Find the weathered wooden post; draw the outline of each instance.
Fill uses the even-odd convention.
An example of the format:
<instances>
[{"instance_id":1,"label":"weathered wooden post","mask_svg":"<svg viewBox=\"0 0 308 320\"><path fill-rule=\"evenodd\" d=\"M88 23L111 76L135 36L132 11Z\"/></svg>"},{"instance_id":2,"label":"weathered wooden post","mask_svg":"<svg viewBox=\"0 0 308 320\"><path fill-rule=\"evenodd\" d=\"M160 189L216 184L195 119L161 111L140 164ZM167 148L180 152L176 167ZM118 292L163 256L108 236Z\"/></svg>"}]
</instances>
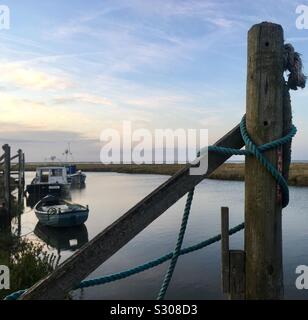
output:
<instances>
[{"instance_id":1,"label":"weathered wooden post","mask_svg":"<svg viewBox=\"0 0 308 320\"><path fill-rule=\"evenodd\" d=\"M222 251L221 256L222 283L223 292L228 294L229 299L234 300L241 300L245 299L245 252L242 250L229 250L229 207L221 207L221 247Z\"/></svg>"},{"instance_id":2,"label":"weathered wooden post","mask_svg":"<svg viewBox=\"0 0 308 320\"><path fill-rule=\"evenodd\" d=\"M223 293L229 293L230 291L230 275L229 270L230 272L229 250L229 208L227 207L221 207L221 269L222 283L222 287Z\"/></svg>"},{"instance_id":3,"label":"weathered wooden post","mask_svg":"<svg viewBox=\"0 0 308 320\"><path fill-rule=\"evenodd\" d=\"M282 237L281 213L282 209L281 202L278 196L276 181L258 161L254 156L246 156L245 174L245 240L246 262L246 299L279 299L283 297ZM283 51L284 47L283 30L280 25L266 22L252 26L248 34L248 66L247 81L246 122L247 130L251 138L258 146L279 138L283 136L283 99L285 82L283 76ZM274 149L265 153L270 162L277 167L279 159L277 150Z\"/></svg>"},{"instance_id":4,"label":"weathered wooden post","mask_svg":"<svg viewBox=\"0 0 308 320\"><path fill-rule=\"evenodd\" d=\"M10 215L10 167L11 157L10 152L11 154L10 147L8 144L4 144L2 148L4 151L4 157L3 170L4 190L5 209L8 216Z\"/></svg>"},{"instance_id":5,"label":"weathered wooden post","mask_svg":"<svg viewBox=\"0 0 308 320\"><path fill-rule=\"evenodd\" d=\"M18 153L18 234L20 234L21 228L21 216L24 206L24 153L19 148Z\"/></svg>"},{"instance_id":6,"label":"weathered wooden post","mask_svg":"<svg viewBox=\"0 0 308 320\"><path fill-rule=\"evenodd\" d=\"M22 183L24 189L25 186L25 154L23 151L22 156Z\"/></svg>"},{"instance_id":7,"label":"weathered wooden post","mask_svg":"<svg viewBox=\"0 0 308 320\"><path fill-rule=\"evenodd\" d=\"M22 190L23 186L23 154L22 150L19 149L18 152L18 188L19 192Z\"/></svg>"}]
</instances>

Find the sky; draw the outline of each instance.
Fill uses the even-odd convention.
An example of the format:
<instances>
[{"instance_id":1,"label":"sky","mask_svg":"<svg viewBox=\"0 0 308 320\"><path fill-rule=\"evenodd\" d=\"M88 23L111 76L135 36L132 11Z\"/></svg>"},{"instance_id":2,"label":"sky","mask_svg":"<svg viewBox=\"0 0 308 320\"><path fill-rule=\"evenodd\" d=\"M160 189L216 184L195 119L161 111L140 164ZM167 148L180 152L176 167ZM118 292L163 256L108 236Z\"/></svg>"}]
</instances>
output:
<instances>
[{"instance_id":1,"label":"sky","mask_svg":"<svg viewBox=\"0 0 308 320\"><path fill-rule=\"evenodd\" d=\"M184 0L82 0L0 0L0 4L10 6L10 30L0 30L0 144L9 143L14 150L22 147L28 161L42 161L53 155L63 159L62 154L70 141L74 161L99 161L102 144L100 140L101 131L107 128L122 129L122 121L131 121L134 128L144 128L152 130L159 128L209 129L209 142L213 143L239 122L245 111L247 32L252 25L264 21L269 21L282 24L286 42L291 42L302 55L304 65L308 58L308 29L296 29L296 7L300 4L308 5L308 1L278 0L243 1ZM307 102L308 90L291 91L294 122L299 131L293 142L293 160L308 160L308 150L305 145L308 138L308 107Z\"/></svg>"}]
</instances>

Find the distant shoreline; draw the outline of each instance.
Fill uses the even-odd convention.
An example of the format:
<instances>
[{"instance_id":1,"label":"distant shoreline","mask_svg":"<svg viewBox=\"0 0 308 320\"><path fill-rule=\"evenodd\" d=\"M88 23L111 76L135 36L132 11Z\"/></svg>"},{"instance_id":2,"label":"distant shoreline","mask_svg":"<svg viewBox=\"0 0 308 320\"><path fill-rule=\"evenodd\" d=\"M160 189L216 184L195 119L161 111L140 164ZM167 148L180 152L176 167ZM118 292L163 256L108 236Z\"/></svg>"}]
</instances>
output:
<instances>
[{"instance_id":1,"label":"distant shoreline","mask_svg":"<svg viewBox=\"0 0 308 320\"><path fill-rule=\"evenodd\" d=\"M172 175L186 166L183 164L143 164L139 165L133 164L110 164L108 165L100 163L76 163L77 169L86 172L111 172L135 174L149 174ZM237 181L244 181L244 163L226 163L211 174L210 179ZM290 165L289 184L291 186L308 186L308 163L304 162L295 162ZM28 171L33 171L40 166L64 165L59 163L26 163L25 170Z\"/></svg>"}]
</instances>

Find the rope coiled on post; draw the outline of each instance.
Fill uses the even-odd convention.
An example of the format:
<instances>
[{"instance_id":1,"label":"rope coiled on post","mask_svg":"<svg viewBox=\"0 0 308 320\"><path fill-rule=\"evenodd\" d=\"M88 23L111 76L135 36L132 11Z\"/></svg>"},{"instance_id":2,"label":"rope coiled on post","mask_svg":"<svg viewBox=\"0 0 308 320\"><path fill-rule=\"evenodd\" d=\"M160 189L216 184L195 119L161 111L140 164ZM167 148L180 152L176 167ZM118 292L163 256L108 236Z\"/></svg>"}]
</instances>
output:
<instances>
[{"instance_id":1,"label":"rope coiled on post","mask_svg":"<svg viewBox=\"0 0 308 320\"><path fill-rule=\"evenodd\" d=\"M174 252L169 253L161 257L138 266L124 271L105 276L95 279L85 280L75 287L74 290L108 283L122 279L155 267L171 259L170 265L166 274L157 299L163 299L165 295L171 280L179 256L180 256L203 248L221 240L221 234L215 236L195 245L182 249L182 245L193 199L194 191L194 187L188 194L184 212L176 246ZM296 127L293 124L290 131L286 136L260 146L256 146L250 138L246 128L246 119L244 115L240 124L240 128L241 134L246 146L246 150L229 148L217 146L209 146L208 151L231 155L254 155L260 162L276 180L280 186L283 194L282 201L282 206L283 208L287 206L289 202L289 191L287 181L271 162L265 157L264 152L278 147L290 142L295 135L297 131ZM27 290L20 290L9 295L4 300L18 300ZM229 230L229 236L245 228L243 222L235 227ZM202 149L200 153L202 155Z\"/></svg>"}]
</instances>

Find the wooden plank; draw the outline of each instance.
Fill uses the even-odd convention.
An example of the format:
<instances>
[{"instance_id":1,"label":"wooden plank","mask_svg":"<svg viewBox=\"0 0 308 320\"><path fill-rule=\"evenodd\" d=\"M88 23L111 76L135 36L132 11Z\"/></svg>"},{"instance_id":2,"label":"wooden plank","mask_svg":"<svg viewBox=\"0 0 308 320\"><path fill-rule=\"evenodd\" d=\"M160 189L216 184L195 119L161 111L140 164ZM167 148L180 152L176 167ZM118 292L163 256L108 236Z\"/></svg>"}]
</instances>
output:
<instances>
[{"instance_id":1,"label":"wooden plank","mask_svg":"<svg viewBox=\"0 0 308 320\"><path fill-rule=\"evenodd\" d=\"M11 157L10 161L11 159L11 161L19 157L19 156L18 152L15 156Z\"/></svg>"},{"instance_id":2,"label":"wooden plank","mask_svg":"<svg viewBox=\"0 0 308 320\"><path fill-rule=\"evenodd\" d=\"M244 300L245 298L245 252L241 250L230 250L229 254L230 264L230 293L229 298L232 300Z\"/></svg>"},{"instance_id":3,"label":"wooden plank","mask_svg":"<svg viewBox=\"0 0 308 320\"><path fill-rule=\"evenodd\" d=\"M247 156L245 168L246 172L245 183L245 240L246 262L246 299L277 299L282 298L283 292L282 249L281 202L277 196L277 184L275 180L259 162L254 156ZM259 145L272 141L281 137L283 133L283 101L284 89L283 66L283 30L280 25L269 23L262 23L252 27L248 34L248 58L246 124L248 132L253 141ZM265 153L269 161L277 167L277 150L272 150Z\"/></svg>"},{"instance_id":4,"label":"wooden plank","mask_svg":"<svg viewBox=\"0 0 308 320\"><path fill-rule=\"evenodd\" d=\"M173 176L142 200L94 238L64 262L51 274L28 290L22 299L26 300L35 299L63 299L66 293L77 285L98 267L126 244L195 186L228 159L230 156L209 152L208 170L206 175L189 175L189 170L192 165L188 165ZM236 127L219 140L215 145L237 148L243 147L243 143L240 132L239 126Z\"/></svg>"},{"instance_id":5,"label":"wooden plank","mask_svg":"<svg viewBox=\"0 0 308 320\"><path fill-rule=\"evenodd\" d=\"M221 266L222 284L222 288L224 293L229 293L230 289L230 276L229 272L230 268L229 259L229 208L227 207L222 207L221 210Z\"/></svg>"}]
</instances>

